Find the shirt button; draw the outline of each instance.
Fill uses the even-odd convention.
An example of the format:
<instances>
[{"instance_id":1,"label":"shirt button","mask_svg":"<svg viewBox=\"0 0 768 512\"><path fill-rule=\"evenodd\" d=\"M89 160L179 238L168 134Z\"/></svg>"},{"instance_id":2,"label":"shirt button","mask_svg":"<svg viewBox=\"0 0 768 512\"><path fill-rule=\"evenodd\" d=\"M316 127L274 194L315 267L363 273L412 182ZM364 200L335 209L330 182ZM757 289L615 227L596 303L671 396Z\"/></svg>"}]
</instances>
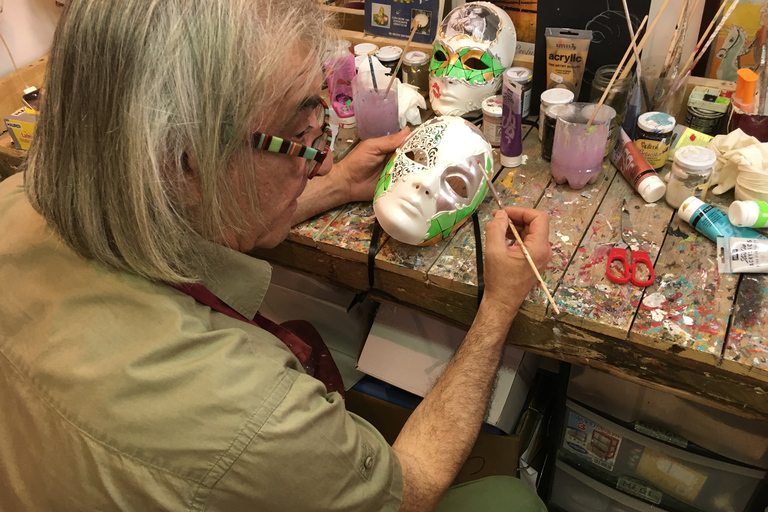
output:
<instances>
[{"instance_id":1,"label":"shirt button","mask_svg":"<svg viewBox=\"0 0 768 512\"><path fill-rule=\"evenodd\" d=\"M364 465L366 469L370 469L373 463L373 461L372 457L367 457L364 463Z\"/></svg>"}]
</instances>

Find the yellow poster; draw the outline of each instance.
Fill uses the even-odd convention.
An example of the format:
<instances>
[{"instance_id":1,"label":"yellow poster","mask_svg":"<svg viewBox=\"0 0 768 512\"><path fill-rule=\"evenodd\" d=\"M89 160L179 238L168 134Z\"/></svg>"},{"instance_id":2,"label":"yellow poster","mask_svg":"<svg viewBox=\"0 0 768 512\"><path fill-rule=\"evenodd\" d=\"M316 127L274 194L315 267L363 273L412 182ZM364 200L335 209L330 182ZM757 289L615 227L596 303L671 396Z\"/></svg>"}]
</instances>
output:
<instances>
[{"instance_id":1,"label":"yellow poster","mask_svg":"<svg viewBox=\"0 0 768 512\"><path fill-rule=\"evenodd\" d=\"M741 0L718 34L711 47L708 77L731 81L736 81L738 69L745 67L755 70L759 64L761 53L761 49L765 43L768 32L768 0ZM729 2L723 12L727 12L733 2Z\"/></svg>"}]
</instances>

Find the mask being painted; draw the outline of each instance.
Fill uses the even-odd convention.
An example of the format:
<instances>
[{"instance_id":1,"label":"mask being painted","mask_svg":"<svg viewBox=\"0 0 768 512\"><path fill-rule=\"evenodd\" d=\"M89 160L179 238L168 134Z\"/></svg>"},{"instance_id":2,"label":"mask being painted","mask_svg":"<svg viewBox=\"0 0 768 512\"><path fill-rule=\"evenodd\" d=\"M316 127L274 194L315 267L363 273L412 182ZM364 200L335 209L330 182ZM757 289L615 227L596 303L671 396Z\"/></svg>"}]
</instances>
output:
<instances>
[{"instance_id":1,"label":"mask being painted","mask_svg":"<svg viewBox=\"0 0 768 512\"><path fill-rule=\"evenodd\" d=\"M454 9L445 17L437 31L430 68L430 100L433 110L440 115L463 115L469 112L480 110L483 99L499 93L503 71L512 65L516 48L516 31L512 20L504 10L489 2L468 2Z\"/></svg>"},{"instance_id":2,"label":"mask being painted","mask_svg":"<svg viewBox=\"0 0 768 512\"><path fill-rule=\"evenodd\" d=\"M459 117L438 117L426 122L415 130L396 151L383 171L374 196L373 207L377 218L383 229L396 240L413 245L428 245L439 241L456 231L475 210L486 194L487 186L483 178L483 172L492 177L492 148L481 132L472 124Z\"/></svg>"}]
</instances>

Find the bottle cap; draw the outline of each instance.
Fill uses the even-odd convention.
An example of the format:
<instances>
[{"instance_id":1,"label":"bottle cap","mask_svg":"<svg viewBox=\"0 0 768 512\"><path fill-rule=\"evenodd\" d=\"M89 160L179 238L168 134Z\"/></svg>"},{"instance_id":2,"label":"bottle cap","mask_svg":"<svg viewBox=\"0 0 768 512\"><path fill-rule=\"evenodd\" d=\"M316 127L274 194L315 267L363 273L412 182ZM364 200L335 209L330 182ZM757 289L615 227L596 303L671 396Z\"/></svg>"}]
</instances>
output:
<instances>
[{"instance_id":1,"label":"bottle cap","mask_svg":"<svg viewBox=\"0 0 768 512\"><path fill-rule=\"evenodd\" d=\"M661 134L671 132L674 128L676 124L675 118L668 114L663 112L647 112L639 116L637 123L638 123L638 127L647 132Z\"/></svg>"},{"instance_id":2,"label":"bottle cap","mask_svg":"<svg viewBox=\"0 0 768 512\"><path fill-rule=\"evenodd\" d=\"M530 69L523 67L509 67L505 72L513 81L525 84L532 80L532 72Z\"/></svg>"},{"instance_id":3,"label":"bottle cap","mask_svg":"<svg viewBox=\"0 0 768 512\"><path fill-rule=\"evenodd\" d=\"M689 222L694 212L700 207L706 204L698 198L691 196L685 200L679 208L678 213L681 219L685 222Z\"/></svg>"},{"instance_id":4,"label":"bottle cap","mask_svg":"<svg viewBox=\"0 0 768 512\"><path fill-rule=\"evenodd\" d=\"M398 47L394 46L384 46L377 51L375 55L382 63L386 62L390 62L397 61L400 57L402 53L402 49Z\"/></svg>"},{"instance_id":5,"label":"bottle cap","mask_svg":"<svg viewBox=\"0 0 768 512\"><path fill-rule=\"evenodd\" d=\"M355 127L356 125L356 120L354 115L351 116L343 118L339 118L339 123L340 127L347 128Z\"/></svg>"},{"instance_id":6,"label":"bottle cap","mask_svg":"<svg viewBox=\"0 0 768 512\"><path fill-rule=\"evenodd\" d=\"M566 104L572 102L574 98L574 93L568 89L558 88L553 89L548 89L541 94L540 99L541 103L543 103L545 107L558 104Z\"/></svg>"},{"instance_id":7,"label":"bottle cap","mask_svg":"<svg viewBox=\"0 0 768 512\"><path fill-rule=\"evenodd\" d=\"M378 46L372 43L361 43L354 46L354 54L357 56L370 54L374 52L378 49Z\"/></svg>"},{"instance_id":8,"label":"bottle cap","mask_svg":"<svg viewBox=\"0 0 768 512\"><path fill-rule=\"evenodd\" d=\"M500 159L502 166L507 167L519 167L522 163L522 155L514 156L507 156L502 153Z\"/></svg>"},{"instance_id":9,"label":"bottle cap","mask_svg":"<svg viewBox=\"0 0 768 512\"><path fill-rule=\"evenodd\" d=\"M489 115L493 117L501 117L502 113L503 103L501 95L491 96L482 101L482 109L483 113Z\"/></svg>"},{"instance_id":10,"label":"bottle cap","mask_svg":"<svg viewBox=\"0 0 768 512\"><path fill-rule=\"evenodd\" d=\"M404 58L403 63L409 65L417 65L421 64L426 63L430 60L430 56L427 53L417 50L406 52Z\"/></svg>"},{"instance_id":11,"label":"bottle cap","mask_svg":"<svg viewBox=\"0 0 768 512\"><path fill-rule=\"evenodd\" d=\"M714 152L706 147L696 146L685 146L676 150L674 157L674 161L679 165L691 171L705 171L713 168L717 158Z\"/></svg>"},{"instance_id":12,"label":"bottle cap","mask_svg":"<svg viewBox=\"0 0 768 512\"><path fill-rule=\"evenodd\" d=\"M737 87L734 96L734 102L741 106L751 105L753 101L756 84L759 78L757 74L749 68L742 68L737 71Z\"/></svg>"},{"instance_id":13,"label":"bottle cap","mask_svg":"<svg viewBox=\"0 0 768 512\"><path fill-rule=\"evenodd\" d=\"M641 181L638 185L638 192L647 203L654 203L663 197L666 192L666 185L661 178L655 175L650 175Z\"/></svg>"},{"instance_id":14,"label":"bottle cap","mask_svg":"<svg viewBox=\"0 0 768 512\"><path fill-rule=\"evenodd\" d=\"M732 224L741 227L751 227L756 224L760 213L760 209L757 203L748 201L735 201L729 206L728 217Z\"/></svg>"}]
</instances>

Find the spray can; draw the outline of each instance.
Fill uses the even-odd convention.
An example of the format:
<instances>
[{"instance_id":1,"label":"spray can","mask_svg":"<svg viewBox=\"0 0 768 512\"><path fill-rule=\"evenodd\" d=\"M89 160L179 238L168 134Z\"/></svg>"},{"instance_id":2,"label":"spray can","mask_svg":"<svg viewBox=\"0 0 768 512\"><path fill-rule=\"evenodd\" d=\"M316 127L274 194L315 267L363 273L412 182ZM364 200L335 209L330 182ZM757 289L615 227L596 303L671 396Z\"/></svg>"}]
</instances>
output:
<instances>
[{"instance_id":1,"label":"spray can","mask_svg":"<svg viewBox=\"0 0 768 512\"><path fill-rule=\"evenodd\" d=\"M509 68L503 75L502 111L501 143L500 148L502 165L506 167L519 167L522 163L522 102L523 84L517 81L517 73Z\"/></svg>"}]
</instances>

